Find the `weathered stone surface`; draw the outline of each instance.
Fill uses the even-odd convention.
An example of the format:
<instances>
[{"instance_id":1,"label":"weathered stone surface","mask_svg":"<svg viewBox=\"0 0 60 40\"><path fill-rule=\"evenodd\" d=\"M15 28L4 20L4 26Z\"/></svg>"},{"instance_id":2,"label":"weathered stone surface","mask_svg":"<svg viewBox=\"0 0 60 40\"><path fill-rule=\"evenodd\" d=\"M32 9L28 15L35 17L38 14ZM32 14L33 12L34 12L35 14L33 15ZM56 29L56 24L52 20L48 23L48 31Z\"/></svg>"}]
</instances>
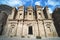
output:
<instances>
[{"instance_id":1,"label":"weathered stone surface","mask_svg":"<svg viewBox=\"0 0 60 40\"><path fill-rule=\"evenodd\" d=\"M27 7L27 10L25 12L24 9L25 11L24 6L20 6L17 12L16 14L16 9L14 8L13 7L12 12L8 17L7 22L5 28L5 32L4 30L5 34L4 35L8 37L18 37L22 38L20 37L25 38L44 38L53 37L57 37L58 36L53 22L51 17L50 16L49 11L48 13L48 8L44 11L47 11L48 16L47 14L48 18L45 18L44 14L45 15L41 6L36 6L36 10L35 12L32 6Z\"/></svg>"},{"instance_id":2,"label":"weathered stone surface","mask_svg":"<svg viewBox=\"0 0 60 40\"><path fill-rule=\"evenodd\" d=\"M59 36L60 38L60 8L56 8L52 14L52 16L54 23L56 29Z\"/></svg>"}]
</instances>

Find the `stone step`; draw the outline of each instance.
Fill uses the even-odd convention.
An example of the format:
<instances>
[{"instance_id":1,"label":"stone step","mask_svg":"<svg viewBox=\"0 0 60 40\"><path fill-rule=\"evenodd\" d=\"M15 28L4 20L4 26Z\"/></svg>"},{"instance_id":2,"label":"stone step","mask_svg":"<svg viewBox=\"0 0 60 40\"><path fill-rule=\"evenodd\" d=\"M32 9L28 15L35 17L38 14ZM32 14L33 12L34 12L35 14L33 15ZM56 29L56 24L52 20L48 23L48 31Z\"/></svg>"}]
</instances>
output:
<instances>
[{"instance_id":1,"label":"stone step","mask_svg":"<svg viewBox=\"0 0 60 40\"><path fill-rule=\"evenodd\" d=\"M51 38L52 37L48 38L43 38L39 39L35 38L26 38L14 37L1 37L0 35L0 40L60 40L60 37L57 37Z\"/></svg>"}]
</instances>

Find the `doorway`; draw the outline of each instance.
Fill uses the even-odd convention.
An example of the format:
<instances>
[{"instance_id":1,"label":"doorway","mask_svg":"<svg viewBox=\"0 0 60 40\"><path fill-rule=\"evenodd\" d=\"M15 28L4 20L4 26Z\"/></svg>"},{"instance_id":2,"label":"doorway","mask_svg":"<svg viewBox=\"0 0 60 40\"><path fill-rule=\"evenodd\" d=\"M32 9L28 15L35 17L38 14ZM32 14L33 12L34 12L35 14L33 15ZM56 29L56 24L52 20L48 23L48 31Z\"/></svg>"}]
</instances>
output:
<instances>
[{"instance_id":1,"label":"doorway","mask_svg":"<svg viewBox=\"0 0 60 40\"><path fill-rule=\"evenodd\" d=\"M29 26L28 29L28 34L31 35L33 34L33 31L32 26Z\"/></svg>"}]
</instances>

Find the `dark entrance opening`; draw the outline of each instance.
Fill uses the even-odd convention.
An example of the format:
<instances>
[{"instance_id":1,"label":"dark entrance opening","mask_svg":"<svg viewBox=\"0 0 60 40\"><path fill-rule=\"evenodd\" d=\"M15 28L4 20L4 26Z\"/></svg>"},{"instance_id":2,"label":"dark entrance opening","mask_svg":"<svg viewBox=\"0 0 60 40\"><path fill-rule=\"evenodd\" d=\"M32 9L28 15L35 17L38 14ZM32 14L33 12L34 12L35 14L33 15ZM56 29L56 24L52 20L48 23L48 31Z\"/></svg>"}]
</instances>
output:
<instances>
[{"instance_id":1,"label":"dark entrance opening","mask_svg":"<svg viewBox=\"0 0 60 40\"><path fill-rule=\"evenodd\" d=\"M28 33L29 34L33 34L32 27L33 26L29 26Z\"/></svg>"}]
</instances>

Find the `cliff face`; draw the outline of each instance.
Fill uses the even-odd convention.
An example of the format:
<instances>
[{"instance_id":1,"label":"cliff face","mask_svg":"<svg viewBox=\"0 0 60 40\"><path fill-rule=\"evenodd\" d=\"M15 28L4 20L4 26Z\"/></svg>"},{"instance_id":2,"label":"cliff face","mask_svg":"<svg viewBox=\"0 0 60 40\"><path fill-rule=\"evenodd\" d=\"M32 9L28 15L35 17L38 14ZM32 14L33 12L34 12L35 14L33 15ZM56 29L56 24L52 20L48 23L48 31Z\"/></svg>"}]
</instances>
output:
<instances>
[{"instance_id":1,"label":"cliff face","mask_svg":"<svg viewBox=\"0 0 60 40\"><path fill-rule=\"evenodd\" d=\"M59 36L60 38L60 8L56 8L52 14L52 15L54 22L55 26Z\"/></svg>"},{"instance_id":2,"label":"cliff face","mask_svg":"<svg viewBox=\"0 0 60 40\"><path fill-rule=\"evenodd\" d=\"M7 15L4 13L0 13L0 35L2 33L4 25L5 25L7 19Z\"/></svg>"},{"instance_id":3,"label":"cliff face","mask_svg":"<svg viewBox=\"0 0 60 40\"><path fill-rule=\"evenodd\" d=\"M0 5L0 9L1 11L5 11L7 13L5 14L10 14L12 11L12 7L11 7L7 5Z\"/></svg>"},{"instance_id":4,"label":"cliff face","mask_svg":"<svg viewBox=\"0 0 60 40\"><path fill-rule=\"evenodd\" d=\"M12 11L12 7L5 5L0 5L0 34L1 36L5 23L6 25L6 21L8 16Z\"/></svg>"}]
</instances>

